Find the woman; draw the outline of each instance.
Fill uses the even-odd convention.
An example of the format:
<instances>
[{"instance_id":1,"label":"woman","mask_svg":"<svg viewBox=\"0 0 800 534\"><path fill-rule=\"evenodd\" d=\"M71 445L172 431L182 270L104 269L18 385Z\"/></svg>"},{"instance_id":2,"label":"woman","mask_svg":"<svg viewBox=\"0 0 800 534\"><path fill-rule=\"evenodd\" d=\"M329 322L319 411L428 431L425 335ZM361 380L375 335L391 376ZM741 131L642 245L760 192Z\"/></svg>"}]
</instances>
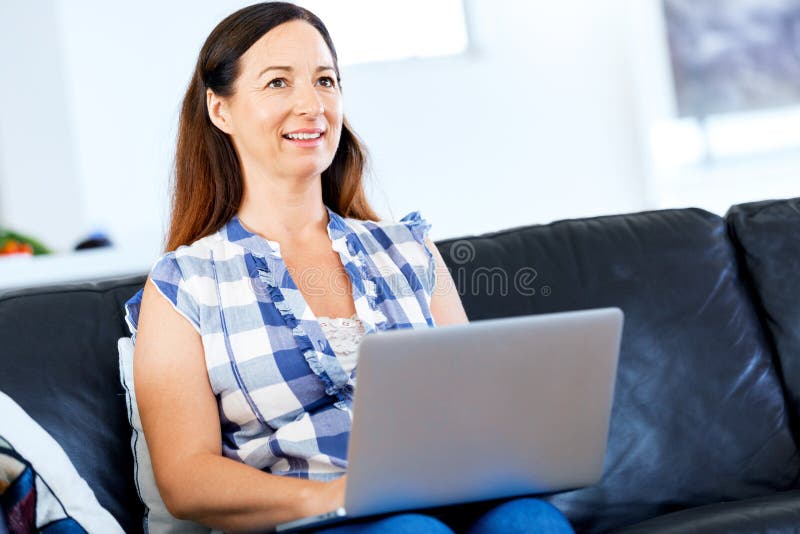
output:
<instances>
[{"instance_id":1,"label":"woman","mask_svg":"<svg viewBox=\"0 0 800 534\"><path fill-rule=\"evenodd\" d=\"M347 447L355 376L355 346L362 335L391 328L422 328L468 321L441 256L426 235L428 224L415 212L397 223L381 222L369 206L361 184L365 153L343 117L337 56L327 31L318 17L295 5L275 2L250 6L229 16L213 30L202 49L182 108L176 160L176 179L167 252L155 265L143 291L127 304L136 341L134 370L137 400L160 493L172 515L226 530L253 530L332 510L343 505ZM401 514L391 518L333 529L340 533L361 530L451 532L440 520L415 514ZM533 515L565 522L555 509L536 500L515 501L516 517L496 510L482 520L486 526L493 516L516 520Z\"/></svg>"}]
</instances>

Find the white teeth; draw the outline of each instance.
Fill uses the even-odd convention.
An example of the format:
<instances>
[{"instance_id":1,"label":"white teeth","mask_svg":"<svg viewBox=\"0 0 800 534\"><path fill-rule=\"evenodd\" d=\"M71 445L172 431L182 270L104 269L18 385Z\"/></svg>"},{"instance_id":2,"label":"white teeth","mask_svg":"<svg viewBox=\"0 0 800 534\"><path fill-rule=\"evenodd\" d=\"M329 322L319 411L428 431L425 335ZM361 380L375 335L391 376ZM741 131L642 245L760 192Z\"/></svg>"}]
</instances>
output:
<instances>
[{"instance_id":1,"label":"white teeth","mask_svg":"<svg viewBox=\"0 0 800 534\"><path fill-rule=\"evenodd\" d=\"M284 136L290 139L301 140L306 140L319 138L321 135L321 133L291 133Z\"/></svg>"}]
</instances>

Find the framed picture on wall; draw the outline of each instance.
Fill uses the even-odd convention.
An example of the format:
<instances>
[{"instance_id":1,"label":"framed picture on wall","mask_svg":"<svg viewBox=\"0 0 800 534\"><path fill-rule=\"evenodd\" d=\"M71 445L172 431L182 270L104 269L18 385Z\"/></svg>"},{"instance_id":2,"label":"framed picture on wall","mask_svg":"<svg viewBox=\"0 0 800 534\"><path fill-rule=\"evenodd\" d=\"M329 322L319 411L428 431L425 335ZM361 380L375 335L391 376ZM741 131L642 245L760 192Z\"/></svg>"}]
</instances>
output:
<instances>
[{"instance_id":1,"label":"framed picture on wall","mask_svg":"<svg viewBox=\"0 0 800 534\"><path fill-rule=\"evenodd\" d=\"M711 115L752 111L800 104L800 0L662 0L674 89L679 116L707 117Z\"/></svg>"},{"instance_id":2,"label":"framed picture on wall","mask_svg":"<svg viewBox=\"0 0 800 534\"><path fill-rule=\"evenodd\" d=\"M771 197L778 198L798 195L797 175L800 168L800 0L629 0L630 53L638 129L642 132L642 159L647 179L647 190L653 207L698 206L722 214L731 204Z\"/></svg>"}]
</instances>

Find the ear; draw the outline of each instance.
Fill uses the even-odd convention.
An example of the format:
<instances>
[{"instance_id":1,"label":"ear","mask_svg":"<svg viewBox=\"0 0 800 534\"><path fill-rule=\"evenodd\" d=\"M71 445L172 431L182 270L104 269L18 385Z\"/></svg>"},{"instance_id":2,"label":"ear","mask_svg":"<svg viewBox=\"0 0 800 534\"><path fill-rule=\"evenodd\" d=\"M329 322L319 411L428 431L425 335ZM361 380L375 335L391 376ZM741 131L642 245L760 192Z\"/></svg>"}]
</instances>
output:
<instances>
[{"instance_id":1,"label":"ear","mask_svg":"<svg viewBox=\"0 0 800 534\"><path fill-rule=\"evenodd\" d=\"M226 99L219 96L210 89L207 89L206 96L206 101L209 118L214 125L222 131L230 135L232 130L232 122L228 107L228 103Z\"/></svg>"}]
</instances>

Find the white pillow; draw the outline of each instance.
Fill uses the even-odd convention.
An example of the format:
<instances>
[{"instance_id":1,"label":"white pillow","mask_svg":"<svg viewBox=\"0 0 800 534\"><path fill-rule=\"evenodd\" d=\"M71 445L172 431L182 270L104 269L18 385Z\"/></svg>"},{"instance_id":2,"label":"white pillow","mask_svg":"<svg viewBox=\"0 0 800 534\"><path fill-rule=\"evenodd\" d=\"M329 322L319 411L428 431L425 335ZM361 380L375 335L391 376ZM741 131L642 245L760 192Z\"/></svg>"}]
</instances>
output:
<instances>
[{"instance_id":1,"label":"white pillow","mask_svg":"<svg viewBox=\"0 0 800 534\"><path fill-rule=\"evenodd\" d=\"M171 515L164 504L156 485L149 453L140 418L134 389L133 362L134 345L129 337L123 337L118 340L120 375L122 385L126 392L126 398L129 420L132 430L131 444L134 458L134 469L137 491L145 507L144 528L145 534L209 534L211 529L190 521L180 520Z\"/></svg>"},{"instance_id":2,"label":"white pillow","mask_svg":"<svg viewBox=\"0 0 800 534\"><path fill-rule=\"evenodd\" d=\"M61 446L9 396L0 391L0 436L18 455L22 456L35 472L36 504L36 526L41 527L50 522L71 518L91 534L124 534L123 530L112 515L100 505L88 484L80 476ZM11 459L7 456L9 472L13 468Z\"/></svg>"}]
</instances>

